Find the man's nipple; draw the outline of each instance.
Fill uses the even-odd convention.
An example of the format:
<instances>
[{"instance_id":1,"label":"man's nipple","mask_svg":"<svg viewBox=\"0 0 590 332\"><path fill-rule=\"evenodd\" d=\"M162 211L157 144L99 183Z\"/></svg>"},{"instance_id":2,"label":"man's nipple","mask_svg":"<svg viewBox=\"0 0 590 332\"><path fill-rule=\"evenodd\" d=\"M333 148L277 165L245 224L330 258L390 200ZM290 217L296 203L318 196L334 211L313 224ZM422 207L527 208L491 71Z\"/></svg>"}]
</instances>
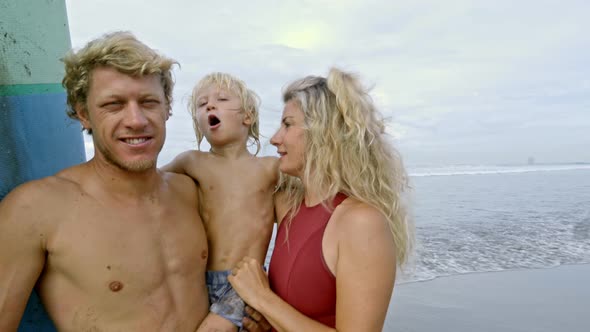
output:
<instances>
[{"instance_id":1,"label":"man's nipple","mask_svg":"<svg viewBox=\"0 0 590 332\"><path fill-rule=\"evenodd\" d=\"M201 253L201 258L205 260L208 258L208 252L207 250L203 250Z\"/></svg>"},{"instance_id":2,"label":"man's nipple","mask_svg":"<svg viewBox=\"0 0 590 332\"><path fill-rule=\"evenodd\" d=\"M113 292L118 292L123 289L124 285L121 282L117 281L112 281L109 285L109 289Z\"/></svg>"}]
</instances>

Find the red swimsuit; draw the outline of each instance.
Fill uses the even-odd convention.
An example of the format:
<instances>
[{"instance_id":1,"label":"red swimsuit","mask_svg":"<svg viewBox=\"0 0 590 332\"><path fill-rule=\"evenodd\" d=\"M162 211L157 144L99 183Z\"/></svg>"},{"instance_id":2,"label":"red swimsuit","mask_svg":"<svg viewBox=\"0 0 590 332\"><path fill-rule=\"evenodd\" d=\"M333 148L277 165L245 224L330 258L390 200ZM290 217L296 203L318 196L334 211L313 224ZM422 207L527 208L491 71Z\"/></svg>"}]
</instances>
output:
<instances>
[{"instance_id":1,"label":"red swimsuit","mask_svg":"<svg viewBox=\"0 0 590 332\"><path fill-rule=\"evenodd\" d=\"M335 327L336 300L336 281L335 277L326 266L322 251L322 240L325 229L332 213L321 204L311 207L307 207L302 203L298 212L287 228L287 221L282 222L278 229L275 245L269 268L269 279L271 289L284 300L300 312L309 317L330 327ZM333 202L333 207L336 208L347 196L338 193Z\"/></svg>"}]
</instances>

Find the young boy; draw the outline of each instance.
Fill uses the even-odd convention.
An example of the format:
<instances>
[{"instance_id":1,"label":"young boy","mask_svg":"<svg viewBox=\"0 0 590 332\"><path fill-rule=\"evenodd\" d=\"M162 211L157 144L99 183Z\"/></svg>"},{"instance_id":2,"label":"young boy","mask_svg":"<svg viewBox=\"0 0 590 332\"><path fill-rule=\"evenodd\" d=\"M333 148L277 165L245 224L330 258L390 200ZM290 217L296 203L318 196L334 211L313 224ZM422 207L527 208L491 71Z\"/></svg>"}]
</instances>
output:
<instances>
[{"instance_id":1,"label":"young boy","mask_svg":"<svg viewBox=\"0 0 590 332\"><path fill-rule=\"evenodd\" d=\"M189 150L180 154L169 164L162 168L167 171L187 174L199 184L199 210L205 226L209 245L209 253L206 276L210 303L210 313L197 331L236 331L241 326L244 313L244 303L235 292L227 280L230 271L243 257L248 256L264 262L275 218L274 214L273 193L278 180L278 160L274 157L257 157L248 151L247 145L250 138L257 144L257 152L260 148L258 122L258 96L246 87L244 82L228 74L212 73L200 80L193 90L190 106L199 148L204 135L211 147L210 151Z\"/></svg>"}]
</instances>

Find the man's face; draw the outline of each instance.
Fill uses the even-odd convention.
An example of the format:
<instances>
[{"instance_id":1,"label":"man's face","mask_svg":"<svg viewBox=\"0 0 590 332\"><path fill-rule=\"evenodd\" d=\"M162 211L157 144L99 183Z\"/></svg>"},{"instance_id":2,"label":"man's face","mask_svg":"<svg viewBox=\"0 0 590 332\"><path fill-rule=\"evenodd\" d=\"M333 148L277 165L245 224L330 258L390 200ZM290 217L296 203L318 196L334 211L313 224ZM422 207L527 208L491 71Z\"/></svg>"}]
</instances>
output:
<instances>
[{"instance_id":1,"label":"man's face","mask_svg":"<svg viewBox=\"0 0 590 332\"><path fill-rule=\"evenodd\" d=\"M123 170L139 172L155 167L158 154L163 146L165 138L165 123L168 118L168 107L159 76L153 75L138 77L133 77L119 72L115 69L107 67L101 67L93 70L87 100L87 113L77 110L84 128L92 130L95 149L95 157Z\"/></svg>"}]
</instances>

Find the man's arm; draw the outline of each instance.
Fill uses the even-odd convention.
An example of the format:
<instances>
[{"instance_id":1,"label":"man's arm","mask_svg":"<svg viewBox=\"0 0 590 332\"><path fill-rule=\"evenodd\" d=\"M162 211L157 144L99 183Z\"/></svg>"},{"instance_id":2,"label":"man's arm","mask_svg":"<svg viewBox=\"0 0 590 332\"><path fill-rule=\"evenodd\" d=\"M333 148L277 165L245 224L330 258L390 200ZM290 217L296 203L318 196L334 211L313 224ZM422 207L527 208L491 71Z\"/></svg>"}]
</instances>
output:
<instances>
[{"instance_id":1,"label":"man's arm","mask_svg":"<svg viewBox=\"0 0 590 332\"><path fill-rule=\"evenodd\" d=\"M266 319L266 318L252 308L246 305L245 310L248 316L244 317L242 321L243 325L243 329L247 332L270 332L272 328L270 324Z\"/></svg>"},{"instance_id":2,"label":"man's arm","mask_svg":"<svg viewBox=\"0 0 590 332\"><path fill-rule=\"evenodd\" d=\"M41 226L44 222L35 216L44 215L38 211L43 208L38 201L44 199L40 189L36 183L30 183L19 187L14 190L0 202L0 331L16 331L28 299L45 263L45 243L47 235Z\"/></svg>"}]
</instances>

